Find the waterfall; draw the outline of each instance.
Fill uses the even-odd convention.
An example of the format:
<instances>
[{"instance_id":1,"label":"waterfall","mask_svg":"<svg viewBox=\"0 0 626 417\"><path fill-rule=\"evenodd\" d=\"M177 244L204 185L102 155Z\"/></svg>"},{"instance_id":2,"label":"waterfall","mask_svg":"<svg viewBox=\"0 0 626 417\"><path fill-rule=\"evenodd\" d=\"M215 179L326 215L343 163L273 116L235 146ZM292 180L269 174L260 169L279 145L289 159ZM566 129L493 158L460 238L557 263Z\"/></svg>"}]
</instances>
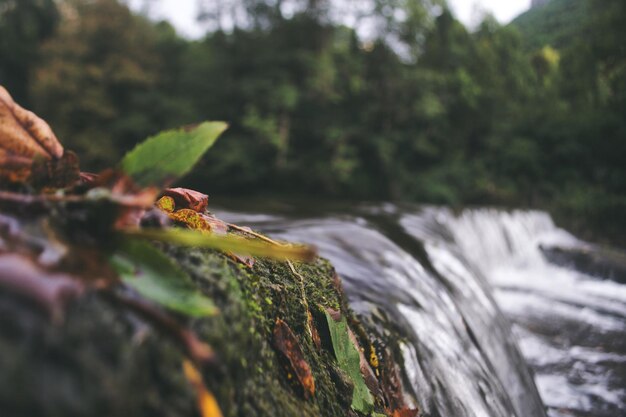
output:
<instances>
[{"instance_id":1,"label":"waterfall","mask_svg":"<svg viewBox=\"0 0 626 417\"><path fill-rule=\"evenodd\" d=\"M568 410L574 410L596 416L613 416L625 411L626 390L610 377L614 369L624 369L626 348L623 338L626 333L626 286L612 281L602 280L551 264L543 257L540 247L551 246L586 248L590 246L565 231L556 227L548 213L533 211L506 211L491 209L466 210L456 216L447 209L428 208L417 214L406 214L401 221L405 228L417 238L425 242L429 255L436 260L440 251L456 252L471 263L491 283L498 304L515 324L514 331L524 355L536 372L536 381L544 401L550 408L551 416L571 415ZM595 410L601 402L604 411Z\"/></svg>"}]
</instances>

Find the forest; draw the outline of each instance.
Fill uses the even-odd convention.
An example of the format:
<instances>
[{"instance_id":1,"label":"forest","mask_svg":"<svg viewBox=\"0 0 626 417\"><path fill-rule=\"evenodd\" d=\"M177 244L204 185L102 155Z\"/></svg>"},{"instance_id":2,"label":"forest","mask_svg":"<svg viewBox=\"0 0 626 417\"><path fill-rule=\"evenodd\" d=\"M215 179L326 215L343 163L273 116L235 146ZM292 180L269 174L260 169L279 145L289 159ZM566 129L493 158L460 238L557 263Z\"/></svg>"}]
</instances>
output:
<instances>
[{"instance_id":1,"label":"forest","mask_svg":"<svg viewBox=\"0 0 626 417\"><path fill-rule=\"evenodd\" d=\"M471 31L455 18L443 0L376 0L350 3L348 10L339 10L336 1L256 0L203 1L199 20L208 28L201 40L182 38L168 22L152 22L116 0L0 0L0 81L18 101L48 121L66 147L80 154L82 169L94 172L114 164L142 139L162 130L207 120L226 120L231 127L183 184L216 195L311 196L330 199L409 201L453 206L490 205L547 209L579 234L622 245L626 244L626 5L623 0L554 0L503 26L489 15Z\"/></svg>"}]
</instances>

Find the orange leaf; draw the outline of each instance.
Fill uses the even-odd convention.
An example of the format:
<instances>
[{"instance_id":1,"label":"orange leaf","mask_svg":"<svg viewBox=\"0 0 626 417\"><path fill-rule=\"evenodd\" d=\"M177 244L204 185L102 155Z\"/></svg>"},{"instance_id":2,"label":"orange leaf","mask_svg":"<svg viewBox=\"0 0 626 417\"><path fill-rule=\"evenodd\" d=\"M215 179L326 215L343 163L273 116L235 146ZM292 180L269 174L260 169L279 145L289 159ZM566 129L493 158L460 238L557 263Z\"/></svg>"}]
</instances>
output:
<instances>
[{"instance_id":1,"label":"orange leaf","mask_svg":"<svg viewBox=\"0 0 626 417\"><path fill-rule=\"evenodd\" d=\"M181 209L171 213L167 213L172 220L186 224L189 228L206 232L210 232L217 235L225 235L227 232L228 226L223 222L212 216L197 212L190 209Z\"/></svg>"},{"instance_id":2,"label":"orange leaf","mask_svg":"<svg viewBox=\"0 0 626 417\"><path fill-rule=\"evenodd\" d=\"M173 198L169 196L164 196L160 198L159 198L155 204L157 208L167 213L173 213L175 209L175 202Z\"/></svg>"},{"instance_id":3,"label":"orange leaf","mask_svg":"<svg viewBox=\"0 0 626 417\"><path fill-rule=\"evenodd\" d=\"M195 366L189 360L183 360L183 368L185 375L196 391L198 408L202 417L223 417L221 410L214 396L205 386L202 376Z\"/></svg>"},{"instance_id":4,"label":"orange leaf","mask_svg":"<svg viewBox=\"0 0 626 417\"><path fill-rule=\"evenodd\" d=\"M419 411L414 409L404 408L400 409L394 410L392 417L418 417L419 415Z\"/></svg>"}]
</instances>

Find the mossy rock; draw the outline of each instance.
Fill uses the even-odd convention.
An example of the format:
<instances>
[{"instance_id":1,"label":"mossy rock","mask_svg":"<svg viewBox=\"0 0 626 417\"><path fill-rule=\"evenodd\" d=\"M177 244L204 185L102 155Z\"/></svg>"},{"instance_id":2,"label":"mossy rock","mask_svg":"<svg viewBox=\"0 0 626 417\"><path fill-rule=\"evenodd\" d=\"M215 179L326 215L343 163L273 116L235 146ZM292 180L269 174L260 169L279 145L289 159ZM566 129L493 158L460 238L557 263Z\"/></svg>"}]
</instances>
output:
<instances>
[{"instance_id":1,"label":"mossy rock","mask_svg":"<svg viewBox=\"0 0 626 417\"><path fill-rule=\"evenodd\" d=\"M321 258L310 264L293 263L294 270L287 263L258 259L250 268L217 251L185 248L164 245L160 248L188 273L199 290L214 301L221 312L216 316L193 319L168 312L182 327L189 328L215 351L215 362L201 368L206 386L215 396L224 416L335 416L360 415L351 409L353 384L342 370L328 345L329 339L323 323L324 309L338 311L347 318L363 345L368 346L367 334L349 308L332 265ZM68 304L62 320L56 323L27 298L21 298L0 286L0 404L3 416L199 416L194 390L183 374L184 352L167 333L100 291L93 290ZM278 318L290 328L311 371L315 384L314 396L307 398L297 380L285 367L285 362L272 343L273 330ZM375 396L375 409L382 413L389 401L380 390ZM129 292L122 283L115 291ZM311 330L322 339L316 341Z\"/></svg>"}]
</instances>

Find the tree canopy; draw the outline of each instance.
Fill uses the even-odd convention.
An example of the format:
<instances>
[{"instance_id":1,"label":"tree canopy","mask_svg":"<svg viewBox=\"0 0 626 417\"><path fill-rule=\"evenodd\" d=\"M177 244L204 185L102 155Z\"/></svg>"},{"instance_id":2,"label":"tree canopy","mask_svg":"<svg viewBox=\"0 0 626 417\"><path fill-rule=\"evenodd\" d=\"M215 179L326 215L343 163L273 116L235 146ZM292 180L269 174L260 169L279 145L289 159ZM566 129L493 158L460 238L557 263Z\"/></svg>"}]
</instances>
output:
<instances>
[{"instance_id":1,"label":"tree canopy","mask_svg":"<svg viewBox=\"0 0 626 417\"><path fill-rule=\"evenodd\" d=\"M155 23L135 14L117 0L34 0L22 1L0 0L0 82L29 104L53 126L66 147L80 151L83 169L96 170L111 164L140 139L157 131L209 119L226 120L232 126L188 182L197 188L210 187L213 193L313 193L330 197L407 200L454 205L481 203L553 208L619 240L626 225L626 61L624 1L616 0L576 0L577 7L585 7L564 37L560 25L547 23L559 0L533 10L532 15L504 27L488 16L476 30L467 30L440 0L385 0L332 2L325 0L254 0L204 1L200 17L207 24L208 34L198 42L181 38L168 23Z\"/></svg>"}]
</instances>

